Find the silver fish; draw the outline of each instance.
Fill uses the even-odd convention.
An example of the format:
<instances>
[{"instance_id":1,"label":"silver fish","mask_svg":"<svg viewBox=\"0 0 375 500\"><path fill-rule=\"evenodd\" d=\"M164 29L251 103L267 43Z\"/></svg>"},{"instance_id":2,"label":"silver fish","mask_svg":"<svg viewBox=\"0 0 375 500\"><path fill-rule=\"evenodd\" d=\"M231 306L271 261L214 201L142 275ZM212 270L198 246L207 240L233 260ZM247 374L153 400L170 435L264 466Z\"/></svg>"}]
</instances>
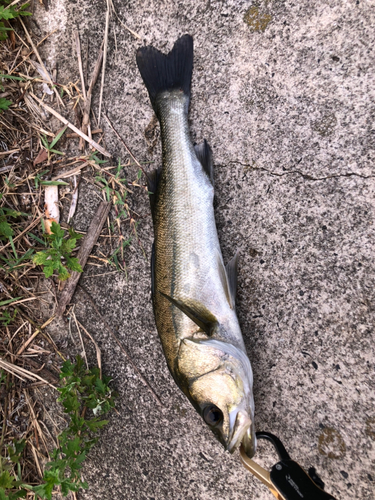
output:
<instances>
[{"instance_id":1,"label":"silver fish","mask_svg":"<svg viewBox=\"0 0 375 500\"><path fill-rule=\"evenodd\" d=\"M185 35L176 41L171 52L167 56L150 46L137 50L137 63L161 127L163 167L148 175L148 179L155 237L152 258L152 291L154 312L158 331L170 372L178 385L226 449L233 452L242 442L248 455L253 457L256 446L254 424L253 377L235 310L235 298L237 282L237 254L225 268L216 229L213 205L214 194L212 152L206 141L198 146L193 146L188 129L188 112L193 61L193 41L191 36Z\"/></svg>"}]
</instances>

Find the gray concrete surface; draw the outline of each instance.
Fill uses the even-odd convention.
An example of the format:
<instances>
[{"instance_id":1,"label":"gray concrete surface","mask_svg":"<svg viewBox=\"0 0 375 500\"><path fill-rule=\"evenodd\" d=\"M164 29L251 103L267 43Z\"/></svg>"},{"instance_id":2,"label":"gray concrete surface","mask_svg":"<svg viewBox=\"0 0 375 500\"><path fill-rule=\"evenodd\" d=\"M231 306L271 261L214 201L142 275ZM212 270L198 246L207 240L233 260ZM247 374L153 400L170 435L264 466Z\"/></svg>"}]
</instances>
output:
<instances>
[{"instance_id":1,"label":"gray concrete surface","mask_svg":"<svg viewBox=\"0 0 375 500\"><path fill-rule=\"evenodd\" d=\"M328 491L340 499L373 499L375 479L374 334L374 129L374 3L369 1L258 1L183 1L114 2L119 18L142 37L138 41L112 15L104 101L106 111L139 160L160 163L160 145L150 146L159 129L152 126L153 112L135 63L135 50L145 42L168 51L177 37L187 32L194 36L195 56L190 117L192 137L199 143L205 137L213 147L216 178L216 217L224 258L228 260L238 248L241 256L239 275L238 313L253 370L257 429L272 431L282 439L293 457L306 467L315 466L325 482ZM77 314L101 345L105 371L111 375L120 394L116 411L84 467L84 475L91 487L79 497L85 499L272 499L271 493L242 468L237 457L226 454L176 387L169 375L155 328L150 299L149 259L152 240L152 224L146 195L138 190L131 199L131 207L142 216L138 230L148 258L135 245L127 251L128 281L120 274L92 278L99 270L89 266L82 281L166 407L161 411L110 337L81 291L75 296ZM38 6L37 19L42 34L59 27L58 33L49 39L43 54L49 65L58 60L60 82L79 79L71 39L75 28L90 45L90 72L103 36L106 2L57 0L45 14ZM90 184L82 182L75 228L86 229L99 200ZM105 140L111 153L126 158L124 149L109 129ZM266 445L261 445L256 460L269 466L275 458ZM137 169L130 167L127 176L134 179Z\"/></svg>"}]
</instances>

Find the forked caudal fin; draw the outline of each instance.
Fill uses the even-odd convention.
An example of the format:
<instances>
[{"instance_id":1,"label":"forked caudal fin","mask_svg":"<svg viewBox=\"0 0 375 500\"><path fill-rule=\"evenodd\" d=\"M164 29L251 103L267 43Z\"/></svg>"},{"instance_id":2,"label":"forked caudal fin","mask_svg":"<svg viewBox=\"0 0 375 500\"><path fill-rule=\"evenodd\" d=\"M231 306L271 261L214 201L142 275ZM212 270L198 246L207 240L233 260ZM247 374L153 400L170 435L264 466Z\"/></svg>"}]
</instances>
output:
<instances>
[{"instance_id":1,"label":"forked caudal fin","mask_svg":"<svg viewBox=\"0 0 375 500\"><path fill-rule=\"evenodd\" d=\"M155 112L157 96L163 92L175 89L180 89L190 98L190 90L193 62L193 38L189 35L184 35L177 40L174 45L172 50L166 55L151 46L143 47L138 49L136 57L138 67L149 94L150 99Z\"/></svg>"}]
</instances>

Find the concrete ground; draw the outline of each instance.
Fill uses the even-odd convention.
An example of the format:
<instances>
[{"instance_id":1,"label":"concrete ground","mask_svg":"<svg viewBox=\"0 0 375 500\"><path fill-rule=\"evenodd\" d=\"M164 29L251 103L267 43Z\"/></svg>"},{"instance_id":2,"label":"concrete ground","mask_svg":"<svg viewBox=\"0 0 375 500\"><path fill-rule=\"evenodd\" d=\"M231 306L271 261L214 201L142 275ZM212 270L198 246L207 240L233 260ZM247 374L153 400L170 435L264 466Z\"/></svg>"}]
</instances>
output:
<instances>
[{"instance_id":1,"label":"concrete ground","mask_svg":"<svg viewBox=\"0 0 375 500\"><path fill-rule=\"evenodd\" d=\"M306 468L315 465L329 492L341 500L374 498L375 471L374 310L374 202L375 188L373 120L375 116L374 81L375 12L373 2L360 0L302 1L266 0L255 3L239 0L115 2L117 16L111 16L103 107L139 161L160 163L159 134L145 88L135 64L136 48L148 43L168 52L177 37L187 32L194 36L195 53L190 116L192 138L198 143L206 137L214 151L217 226L225 260L229 260L238 248L241 255L237 309L253 371L257 428L278 434L293 457ZM147 258L135 244L127 249L128 281L121 273L98 276L106 271L89 265L81 280L103 314L165 406L161 411L80 290L75 294L76 314L102 347L104 371L112 376L119 395L117 407L85 466L84 475L90 486L81 499L193 500L200 499L272 499L271 494L241 466L237 455L227 455L172 381L164 359L154 323L150 297L149 259L153 235L149 205L145 193L138 189L130 199L131 208L141 215L138 231ZM58 27L44 46L43 55L49 67L58 62L58 81L79 80L72 38L73 31L78 29L83 45L89 42L89 75L92 70L104 34L106 3L102 0L56 0L45 13L38 5L35 19L42 35ZM75 228L86 230L99 201L90 184L82 180ZM127 158L124 148L103 120L107 146L113 155ZM269 467L276 459L267 445L261 445L255 459ZM134 179L138 168L130 166L127 178ZM97 112L99 90L97 86L93 108ZM125 28L125 24L140 36L139 40ZM67 335L63 323L59 335Z\"/></svg>"}]
</instances>

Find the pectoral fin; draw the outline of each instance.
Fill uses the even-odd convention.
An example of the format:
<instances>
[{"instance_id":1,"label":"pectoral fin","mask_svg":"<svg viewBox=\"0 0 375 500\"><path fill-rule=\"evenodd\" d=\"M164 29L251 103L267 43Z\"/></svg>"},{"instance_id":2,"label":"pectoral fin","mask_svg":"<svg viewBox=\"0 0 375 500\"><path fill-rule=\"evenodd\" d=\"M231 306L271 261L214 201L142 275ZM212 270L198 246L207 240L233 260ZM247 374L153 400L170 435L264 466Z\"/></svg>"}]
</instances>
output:
<instances>
[{"instance_id":1,"label":"pectoral fin","mask_svg":"<svg viewBox=\"0 0 375 500\"><path fill-rule=\"evenodd\" d=\"M208 336L212 335L214 329L218 322L216 317L201 303L197 301L189 299L179 300L180 299L175 299L167 295L162 292L159 293L162 295L185 314L205 332Z\"/></svg>"}]
</instances>

